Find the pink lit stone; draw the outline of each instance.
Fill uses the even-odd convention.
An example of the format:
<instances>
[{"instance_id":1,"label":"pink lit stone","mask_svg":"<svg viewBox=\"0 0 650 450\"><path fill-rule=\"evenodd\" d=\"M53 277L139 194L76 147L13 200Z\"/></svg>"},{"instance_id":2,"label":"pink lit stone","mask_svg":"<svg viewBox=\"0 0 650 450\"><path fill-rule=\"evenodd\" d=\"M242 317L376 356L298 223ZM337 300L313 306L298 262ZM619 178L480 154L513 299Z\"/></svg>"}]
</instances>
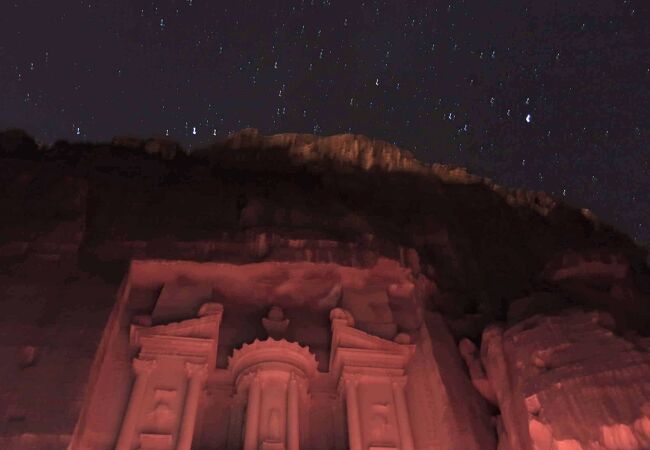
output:
<instances>
[{"instance_id":1,"label":"pink lit stone","mask_svg":"<svg viewBox=\"0 0 650 450\"><path fill-rule=\"evenodd\" d=\"M542 193L505 188L458 167L424 164L391 144L351 134L327 137L291 133L266 137L248 129L211 148L186 154L172 142L117 138L113 144L57 144L25 159L0 147L0 201L6 213L0 223L0 359L0 450L298 450L650 450L650 337L650 276L646 251L584 209L579 211ZM8 143L1 131L0 146Z\"/></svg>"},{"instance_id":2,"label":"pink lit stone","mask_svg":"<svg viewBox=\"0 0 650 450\"><path fill-rule=\"evenodd\" d=\"M429 400L441 396L451 379L428 384L409 383L410 377L420 378L420 371L437 364L429 350L419 348L426 329L389 334L391 339L384 338L384 328L371 326L390 320L389 286L395 286L395 272L387 271L385 263L373 273L340 268L343 296L350 285L356 302L368 302L366 306L354 306L365 330L358 328L355 314L339 306L323 312L316 301L314 311L304 310L298 321L314 316L327 320L325 347L315 352L301 342L291 342L293 321L289 322L284 313L298 306L286 301L283 306L235 302L222 294L233 287L221 284L225 276L250 274L270 293L274 288L269 282L287 286L287 278L302 270L300 264L242 266L236 272L232 266L174 262L165 263L140 261L133 264L127 282L130 289L118 301L116 322L127 320L130 301L138 301L147 289L160 293L149 309L162 312L156 301L163 301L164 311L184 320L161 323L162 313L154 324L144 319L147 315L133 315L126 347L124 330L106 335L108 352L98 362L99 377L90 390L90 404L85 410L85 427L75 439L80 449L92 442L93 448L134 450L136 445L188 449L211 442L219 448L271 449L388 448L411 450L428 447L416 412L429 408ZM126 388L99 409L100 399L111 390L116 377L124 380ZM301 339L321 346L319 326L322 322L315 321L310 332L300 331ZM106 429L106 416L119 426L100 440L90 431ZM250 330L263 328L259 335L251 335L241 328L243 314L250 315ZM217 290L223 303L206 302L197 304ZM373 286L368 297L362 296L365 281L371 273ZM447 434L463 432L442 422L436 426ZM126 371L129 354L140 355L134 362L135 372ZM181 286L176 299L162 286ZM286 334L286 339L266 338L265 332ZM398 293L407 300L414 290L411 286ZM440 449L463 449L452 440ZM228 356L226 364L218 365L220 351ZM317 266L311 266L309 279L316 279ZM248 292L255 292L255 282L247 284ZM329 277L333 268L327 266L322 273ZM444 409L456 408L451 402ZM212 424L221 424L219 432ZM191 294L197 298L182 299Z\"/></svg>"},{"instance_id":3,"label":"pink lit stone","mask_svg":"<svg viewBox=\"0 0 650 450\"><path fill-rule=\"evenodd\" d=\"M650 391L647 387L647 381L650 377L650 353L640 344L627 340L610 330L612 318L602 313L576 311L553 317L536 316L508 329L494 327L484 332L481 353L484 366L500 407L504 433L502 437L511 448L550 450L561 449L616 449L639 450L648 448L650 441L649 427ZM481 372L470 367L470 373Z\"/></svg>"}]
</instances>

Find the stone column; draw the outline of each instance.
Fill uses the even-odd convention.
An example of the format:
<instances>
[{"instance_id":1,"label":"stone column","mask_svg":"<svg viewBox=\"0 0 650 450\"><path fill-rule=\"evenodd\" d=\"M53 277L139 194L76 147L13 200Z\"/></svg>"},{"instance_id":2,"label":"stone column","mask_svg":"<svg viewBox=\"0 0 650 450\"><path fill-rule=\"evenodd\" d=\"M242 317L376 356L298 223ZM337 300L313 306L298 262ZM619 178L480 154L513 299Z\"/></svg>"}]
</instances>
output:
<instances>
[{"instance_id":1,"label":"stone column","mask_svg":"<svg viewBox=\"0 0 650 450\"><path fill-rule=\"evenodd\" d=\"M358 380L354 377L350 377L346 376L344 379L345 389L347 416L349 447L350 450L363 450L362 443L362 436L358 401L357 394Z\"/></svg>"},{"instance_id":2,"label":"stone column","mask_svg":"<svg viewBox=\"0 0 650 450\"><path fill-rule=\"evenodd\" d=\"M287 402L287 450L299 450L300 444L300 427L299 423L300 419L299 404L299 397L298 384L294 374L291 373L288 385Z\"/></svg>"},{"instance_id":3,"label":"stone column","mask_svg":"<svg viewBox=\"0 0 650 450\"><path fill-rule=\"evenodd\" d=\"M133 367L135 375L135 380L131 392L127 410L122 423L121 429L116 446L116 450L132 450L134 435L137 429L145 393L149 377L156 364L156 360L133 359Z\"/></svg>"},{"instance_id":4,"label":"stone column","mask_svg":"<svg viewBox=\"0 0 650 450\"><path fill-rule=\"evenodd\" d=\"M345 409L343 405L344 398L340 396L332 405L332 416L333 420L332 422L334 430L334 450L348 450L346 427L345 423L346 419Z\"/></svg>"},{"instance_id":5,"label":"stone column","mask_svg":"<svg viewBox=\"0 0 650 450\"><path fill-rule=\"evenodd\" d=\"M185 362L185 368L188 379L188 385L185 398L182 420L177 446L177 450L190 450L192 442L197 413L199 400L201 391L207 377L207 364L200 364Z\"/></svg>"},{"instance_id":6,"label":"stone column","mask_svg":"<svg viewBox=\"0 0 650 450\"><path fill-rule=\"evenodd\" d=\"M414 445L410 423L409 412L404 391L405 383L403 380L392 382L393 395L395 404L401 445L400 450L414 450Z\"/></svg>"},{"instance_id":7,"label":"stone column","mask_svg":"<svg viewBox=\"0 0 650 450\"><path fill-rule=\"evenodd\" d=\"M246 399L242 393L238 392L233 395L230 410L230 416L228 434L228 439L227 450L241 450L243 417L246 401Z\"/></svg>"},{"instance_id":8,"label":"stone column","mask_svg":"<svg viewBox=\"0 0 650 450\"><path fill-rule=\"evenodd\" d=\"M261 378L259 373L255 373L251 382L249 390L246 417L246 425L244 444L244 450L258 450L259 418L260 414L261 386Z\"/></svg>"}]
</instances>

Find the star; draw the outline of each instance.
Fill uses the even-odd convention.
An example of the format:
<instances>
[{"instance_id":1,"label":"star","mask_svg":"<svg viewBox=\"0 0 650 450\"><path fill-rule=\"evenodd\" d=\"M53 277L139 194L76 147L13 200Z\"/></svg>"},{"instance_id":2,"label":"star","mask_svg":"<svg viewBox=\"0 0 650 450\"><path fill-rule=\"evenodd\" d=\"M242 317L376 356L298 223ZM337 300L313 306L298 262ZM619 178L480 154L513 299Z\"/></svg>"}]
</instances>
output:
<instances>
[{"instance_id":1,"label":"star","mask_svg":"<svg viewBox=\"0 0 650 450\"><path fill-rule=\"evenodd\" d=\"M620 216L619 227L650 244L650 227L638 228L650 218L650 192L647 150L650 146L650 123L644 106L650 104L646 42L650 42L650 30L641 19L640 8L631 1L565 2L553 9L507 0L500 9L483 2L448 2L442 7L434 2L408 2L393 8L386 2L277 1L272 6L263 2L150 2L134 8L127 0L104 2L16 2L6 9L0 52L3 87L0 124L19 127L49 143L60 139L105 141L122 134L171 136L186 147L207 145L248 124L267 134L291 132L334 134L351 131L398 144L423 161L469 166L477 175L488 175L503 185L559 193L570 192L572 203L592 209L606 221ZM579 190L576 173L587 173ZM633 201L628 193L641 191Z\"/></svg>"}]
</instances>

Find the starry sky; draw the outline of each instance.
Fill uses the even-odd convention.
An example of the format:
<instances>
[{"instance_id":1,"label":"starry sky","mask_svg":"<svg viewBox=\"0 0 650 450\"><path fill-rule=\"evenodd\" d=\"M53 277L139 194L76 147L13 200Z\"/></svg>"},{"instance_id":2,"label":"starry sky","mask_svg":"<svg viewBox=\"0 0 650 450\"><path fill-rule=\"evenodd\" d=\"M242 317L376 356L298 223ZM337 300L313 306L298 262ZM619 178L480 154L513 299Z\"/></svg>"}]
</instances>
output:
<instances>
[{"instance_id":1,"label":"starry sky","mask_svg":"<svg viewBox=\"0 0 650 450\"><path fill-rule=\"evenodd\" d=\"M545 191L575 206L586 207L646 245L650 242L650 14L646 0L469 0L443 1L237 0L229 2L214 0L3 0L0 5L0 128L20 127L47 144L59 139L105 141L116 135L170 136L190 148L210 143L244 127L257 127L262 133L305 132L326 135L351 132L389 141L414 152L421 161L457 164L505 185Z\"/></svg>"}]
</instances>

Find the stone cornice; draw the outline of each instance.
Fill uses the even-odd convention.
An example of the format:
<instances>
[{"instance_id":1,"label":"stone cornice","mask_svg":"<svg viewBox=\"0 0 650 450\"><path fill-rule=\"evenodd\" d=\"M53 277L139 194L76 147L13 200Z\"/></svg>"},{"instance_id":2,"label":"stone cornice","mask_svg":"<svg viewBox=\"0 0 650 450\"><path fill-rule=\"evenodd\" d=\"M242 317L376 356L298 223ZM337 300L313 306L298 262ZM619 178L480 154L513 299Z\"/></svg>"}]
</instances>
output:
<instances>
[{"instance_id":1,"label":"stone cornice","mask_svg":"<svg viewBox=\"0 0 650 450\"><path fill-rule=\"evenodd\" d=\"M201 317L168 324L152 326L145 326L132 324L130 328L130 341L132 345L140 346L141 337L156 335L184 337L192 338L207 339L213 340L217 338L222 316L222 312L206 315Z\"/></svg>"},{"instance_id":2,"label":"stone cornice","mask_svg":"<svg viewBox=\"0 0 650 450\"><path fill-rule=\"evenodd\" d=\"M315 356L310 352L308 347L303 347L296 343L283 340L268 339L263 341L257 340L250 344L245 344L239 349L235 350L229 360L229 368L233 374L233 378L237 380L243 375L265 366L272 366L276 368L294 368L307 378L311 378L316 374L317 364Z\"/></svg>"},{"instance_id":3,"label":"stone cornice","mask_svg":"<svg viewBox=\"0 0 650 450\"><path fill-rule=\"evenodd\" d=\"M335 321L332 325L333 332L330 359L330 373L337 378L341 376L343 369L350 370L356 373L364 372L371 374L380 373L393 376L403 374L406 367L415 350L415 344L401 344L378 337Z\"/></svg>"},{"instance_id":4,"label":"stone cornice","mask_svg":"<svg viewBox=\"0 0 650 450\"><path fill-rule=\"evenodd\" d=\"M142 336L140 339L141 349L140 356L148 356L152 357L167 356L174 356L204 359L208 358L214 351L214 343L212 340L171 336L164 336L155 335L151 336Z\"/></svg>"}]
</instances>

